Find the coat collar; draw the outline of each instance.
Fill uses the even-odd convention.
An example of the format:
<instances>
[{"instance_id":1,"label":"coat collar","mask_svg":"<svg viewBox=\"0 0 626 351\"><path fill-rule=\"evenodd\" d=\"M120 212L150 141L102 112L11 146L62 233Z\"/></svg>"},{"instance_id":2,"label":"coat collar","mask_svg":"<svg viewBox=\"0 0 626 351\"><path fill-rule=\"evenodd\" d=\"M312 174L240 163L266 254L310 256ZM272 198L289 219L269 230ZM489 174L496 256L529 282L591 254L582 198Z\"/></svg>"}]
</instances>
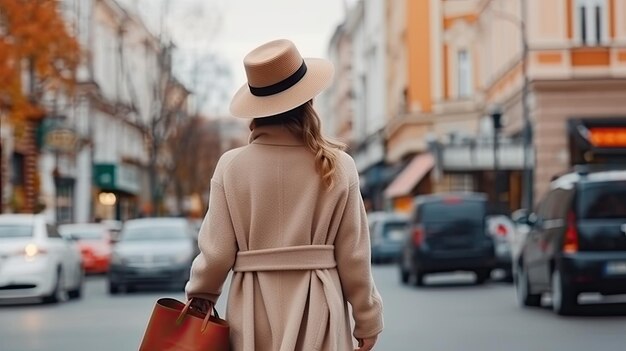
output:
<instances>
[{"instance_id":1,"label":"coat collar","mask_svg":"<svg viewBox=\"0 0 626 351\"><path fill-rule=\"evenodd\" d=\"M262 126L256 127L251 133L249 139L250 144L274 145L281 146L303 146L304 142L299 138L288 130L284 125L268 125L266 126Z\"/></svg>"}]
</instances>

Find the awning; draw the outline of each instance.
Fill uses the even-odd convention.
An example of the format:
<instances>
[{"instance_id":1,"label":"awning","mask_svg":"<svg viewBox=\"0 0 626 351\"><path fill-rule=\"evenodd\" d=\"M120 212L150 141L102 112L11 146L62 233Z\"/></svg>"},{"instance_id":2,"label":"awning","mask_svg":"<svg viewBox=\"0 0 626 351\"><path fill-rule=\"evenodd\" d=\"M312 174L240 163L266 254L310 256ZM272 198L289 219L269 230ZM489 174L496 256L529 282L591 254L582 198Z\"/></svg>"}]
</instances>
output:
<instances>
[{"instance_id":1,"label":"awning","mask_svg":"<svg viewBox=\"0 0 626 351\"><path fill-rule=\"evenodd\" d=\"M409 164L394 180L386 189L384 193L386 198L394 198L409 195L412 191L430 170L434 167L435 161L433 155L429 153L426 153L415 156Z\"/></svg>"}]
</instances>

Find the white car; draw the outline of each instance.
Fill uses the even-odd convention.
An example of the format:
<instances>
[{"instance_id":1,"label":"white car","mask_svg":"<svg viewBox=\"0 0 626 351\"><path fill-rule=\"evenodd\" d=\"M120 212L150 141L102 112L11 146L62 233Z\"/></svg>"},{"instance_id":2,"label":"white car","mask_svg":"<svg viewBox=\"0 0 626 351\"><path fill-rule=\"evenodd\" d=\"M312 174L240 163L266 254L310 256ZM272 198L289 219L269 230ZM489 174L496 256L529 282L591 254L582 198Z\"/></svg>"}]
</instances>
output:
<instances>
[{"instance_id":1,"label":"white car","mask_svg":"<svg viewBox=\"0 0 626 351\"><path fill-rule=\"evenodd\" d=\"M75 242L65 239L59 234L54 225L48 224L43 216L28 214L6 214L0 216L0 300L6 299L39 298L45 303L54 303L71 298L80 298L82 290L84 273L82 268L80 252Z\"/></svg>"}]
</instances>

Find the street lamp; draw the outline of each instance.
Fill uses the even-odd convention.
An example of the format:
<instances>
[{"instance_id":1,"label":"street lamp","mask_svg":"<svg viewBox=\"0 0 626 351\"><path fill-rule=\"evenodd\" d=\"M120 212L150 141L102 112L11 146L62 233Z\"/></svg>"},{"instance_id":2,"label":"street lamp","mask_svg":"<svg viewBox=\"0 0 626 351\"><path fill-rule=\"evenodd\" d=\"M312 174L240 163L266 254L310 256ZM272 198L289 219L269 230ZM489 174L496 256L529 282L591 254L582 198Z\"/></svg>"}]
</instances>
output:
<instances>
[{"instance_id":1,"label":"street lamp","mask_svg":"<svg viewBox=\"0 0 626 351\"><path fill-rule=\"evenodd\" d=\"M521 96L522 102L522 112L523 122L522 133L523 155L523 164L522 185L523 193L522 208L531 209L534 203L533 196L534 190L530 151L532 151L532 125L530 119L530 115L528 101L528 90L529 86L528 69L528 57L529 49L526 26L527 12L527 0L520 0L520 18L508 13L496 10L491 10L500 18L510 22L519 27L521 38L522 71L523 81Z\"/></svg>"},{"instance_id":2,"label":"street lamp","mask_svg":"<svg viewBox=\"0 0 626 351\"><path fill-rule=\"evenodd\" d=\"M499 149L499 135L502 128L502 111L499 106L495 106L491 111L490 116L492 120L493 132L493 139L494 179L494 190L495 195L494 197L495 203L499 211L500 201L500 196L499 161L499 157L498 153Z\"/></svg>"}]
</instances>

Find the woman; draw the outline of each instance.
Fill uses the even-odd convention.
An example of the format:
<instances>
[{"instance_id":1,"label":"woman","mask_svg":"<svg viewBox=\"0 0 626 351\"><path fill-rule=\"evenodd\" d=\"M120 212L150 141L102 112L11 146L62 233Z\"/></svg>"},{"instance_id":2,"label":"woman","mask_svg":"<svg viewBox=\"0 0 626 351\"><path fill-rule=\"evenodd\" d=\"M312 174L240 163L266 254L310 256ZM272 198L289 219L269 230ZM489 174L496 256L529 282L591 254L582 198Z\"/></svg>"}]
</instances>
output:
<instances>
[{"instance_id":1,"label":"woman","mask_svg":"<svg viewBox=\"0 0 626 351\"><path fill-rule=\"evenodd\" d=\"M332 63L322 59L303 59L291 41L277 40L258 47L243 58L248 82L237 92L231 102L231 113L236 117L251 119L250 145L224 153L212 177L209 209L199 233L200 254L194 261L186 292L194 307L206 311L218 298L229 270L234 271L228 298L227 318L231 327L231 342L234 351L354 350L347 304L351 305L355 323L354 334L361 350L372 350L383 325L381 299L371 276L369 233L354 162L339 145L322 138L319 119L312 105L312 99L331 83L333 72Z\"/></svg>"}]
</instances>

